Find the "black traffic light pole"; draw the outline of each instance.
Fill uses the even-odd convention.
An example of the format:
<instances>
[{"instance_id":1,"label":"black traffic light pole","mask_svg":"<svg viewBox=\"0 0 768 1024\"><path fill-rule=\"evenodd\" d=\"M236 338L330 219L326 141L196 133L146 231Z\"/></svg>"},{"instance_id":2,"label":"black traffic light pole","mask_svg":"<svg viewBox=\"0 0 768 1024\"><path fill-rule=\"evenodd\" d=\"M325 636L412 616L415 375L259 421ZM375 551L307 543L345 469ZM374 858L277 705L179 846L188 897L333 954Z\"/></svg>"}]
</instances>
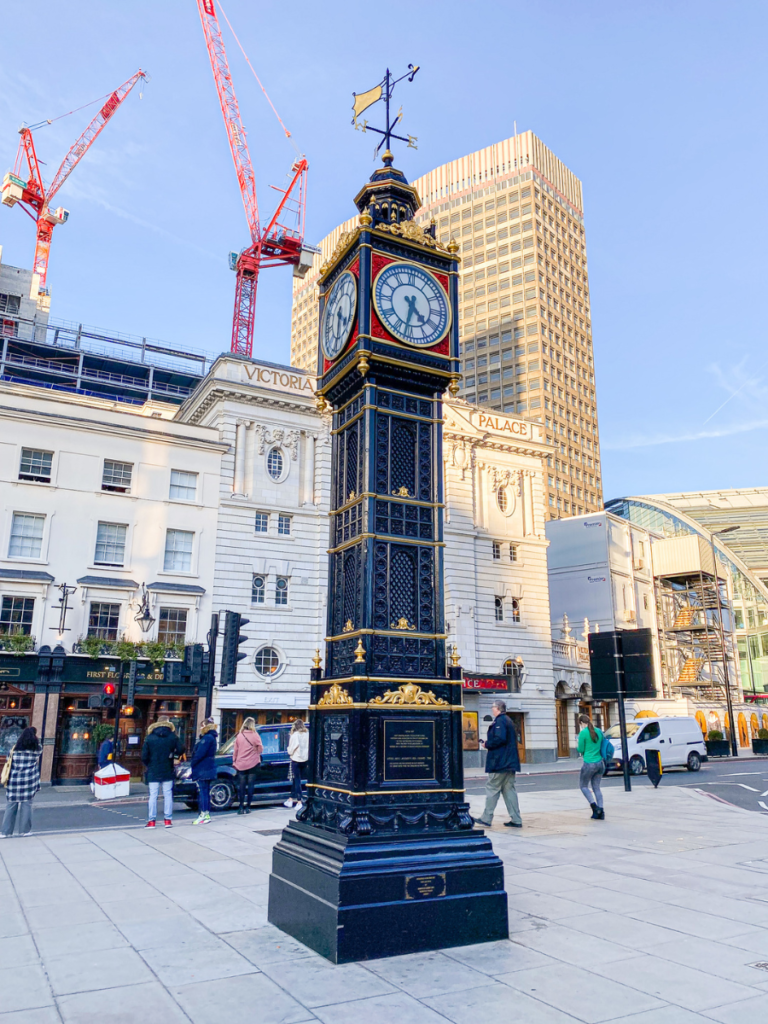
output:
<instances>
[{"instance_id":1,"label":"black traffic light pole","mask_svg":"<svg viewBox=\"0 0 768 1024\"><path fill-rule=\"evenodd\" d=\"M224 687L236 684L237 663L247 657L246 653L238 650L239 645L249 638L240 632L241 627L247 624L251 621L243 617L240 613L227 610L225 614L225 625L222 652L219 686Z\"/></svg>"},{"instance_id":2,"label":"black traffic light pole","mask_svg":"<svg viewBox=\"0 0 768 1024\"><path fill-rule=\"evenodd\" d=\"M217 640L219 633L219 614L213 613L211 619L211 626L207 637L209 650L208 673L205 710L205 717L208 718L212 715L212 709L213 691L215 683L215 667L217 644Z\"/></svg>"},{"instance_id":3,"label":"black traffic light pole","mask_svg":"<svg viewBox=\"0 0 768 1024\"><path fill-rule=\"evenodd\" d=\"M113 743L112 760L113 766L117 766L118 752L119 729L121 704L125 669L125 662L121 660L120 664L119 675L115 706L115 723L113 737Z\"/></svg>"}]
</instances>

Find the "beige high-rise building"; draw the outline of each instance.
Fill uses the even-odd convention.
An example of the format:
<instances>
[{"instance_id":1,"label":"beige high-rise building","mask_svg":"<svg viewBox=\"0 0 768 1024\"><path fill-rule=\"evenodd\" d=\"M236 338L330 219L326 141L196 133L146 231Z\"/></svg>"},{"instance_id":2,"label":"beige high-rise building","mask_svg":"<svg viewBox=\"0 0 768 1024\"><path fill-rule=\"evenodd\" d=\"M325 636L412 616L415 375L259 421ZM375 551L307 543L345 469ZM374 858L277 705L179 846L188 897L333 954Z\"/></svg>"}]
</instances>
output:
<instances>
[{"instance_id":1,"label":"beige high-rise building","mask_svg":"<svg viewBox=\"0 0 768 1024\"><path fill-rule=\"evenodd\" d=\"M412 182L424 203L415 220L422 225L436 222L437 238L446 243L453 237L460 246L460 328L463 381L461 395L467 401L543 423L552 452L547 459L547 508L550 519L587 513L603 508L588 276L581 182L530 130L443 165ZM355 227L357 216L336 227L321 243L321 250L306 278L294 280L291 345L292 364L316 372L318 331L317 282L321 265L331 256L341 234Z\"/></svg>"}]
</instances>

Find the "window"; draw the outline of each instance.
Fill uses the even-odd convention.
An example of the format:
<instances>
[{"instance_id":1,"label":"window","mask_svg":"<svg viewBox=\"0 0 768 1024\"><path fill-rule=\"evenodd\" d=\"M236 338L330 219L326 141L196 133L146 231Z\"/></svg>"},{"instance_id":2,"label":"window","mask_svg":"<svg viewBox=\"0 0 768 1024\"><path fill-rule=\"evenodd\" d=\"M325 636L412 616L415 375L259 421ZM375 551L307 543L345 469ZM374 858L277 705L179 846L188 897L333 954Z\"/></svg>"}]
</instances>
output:
<instances>
[{"instance_id":1,"label":"window","mask_svg":"<svg viewBox=\"0 0 768 1024\"><path fill-rule=\"evenodd\" d=\"M518 546L514 544L510 544L509 549L509 556L510 562L518 562Z\"/></svg>"},{"instance_id":2,"label":"window","mask_svg":"<svg viewBox=\"0 0 768 1024\"><path fill-rule=\"evenodd\" d=\"M291 534L291 516L280 514L278 517L278 535L282 535L286 536Z\"/></svg>"},{"instance_id":3,"label":"window","mask_svg":"<svg viewBox=\"0 0 768 1024\"><path fill-rule=\"evenodd\" d=\"M181 500L194 501L196 497L198 473L181 471L171 469L170 492L170 500Z\"/></svg>"},{"instance_id":4,"label":"window","mask_svg":"<svg viewBox=\"0 0 768 1024\"><path fill-rule=\"evenodd\" d=\"M120 605L100 602L91 602L87 637L97 637L104 640L117 640Z\"/></svg>"},{"instance_id":5,"label":"window","mask_svg":"<svg viewBox=\"0 0 768 1024\"><path fill-rule=\"evenodd\" d=\"M512 612L511 619L512 622L519 623L521 618L520 615L520 605L519 600L513 599L511 603Z\"/></svg>"},{"instance_id":6,"label":"window","mask_svg":"<svg viewBox=\"0 0 768 1024\"><path fill-rule=\"evenodd\" d=\"M125 559L125 548L127 533L127 526L119 524L98 522L96 545L94 560L95 564L114 566L123 566Z\"/></svg>"},{"instance_id":7,"label":"window","mask_svg":"<svg viewBox=\"0 0 768 1024\"><path fill-rule=\"evenodd\" d=\"M19 472L18 476L19 480L47 483L51 483L51 472L53 453L36 449L22 448Z\"/></svg>"},{"instance_id":8,"label":"window","mask_svg":"<svg viewBox=\"0 0 768 1024\"><path fill-rule=\"evenodd\" d=\"M647 724L637 739L637 743L643 743L660 736L660 726L658 722L654 722Z\"/></svg>"},{"instance_id":9,"label":"window","mask_svg":"<svg viewBox=\"0 0 768 1024\"><path fill-rule=\"evenodd\" d=\"M278 448L272 448L268 454L267 463L268 473L273 480L279 481L283 474L284 461L282 451Z\"/></svg>"},{"instance_id":10,"label":"window","mask_svg":"<svg viewBox=\"0 0 768 1024\"><path fill-rule=\"evenodd\" d=\"M34 606L34 598L3 596L0 611L0 633L30 635Z\"/></svg>"},{"instance_id":11,"label":"window","mask_svg":"<svg viewBox=\"0 0 768 1024\"><path fill-rule=\"evenodd\" d=\"M274 648L269 647L265 647L256 652L254 663L256 671L260 675L266 677L273 675L277 672L280 666L280 657L278 653Z\"/></svg>"},{"instance_id":12,"label":"window","mask_svg":"<svg viewBox=\"0 0 768 1024\"><path fill-rule=\"evenodd\" d=\"M268 527L269 517L267 513L257 512L255 515L255 533L268 533Z\"/></svg>"},{"instance_id":13,"label":"window","mask_svg":"<svg viewBox=\"0 0 768 1024\"><path fill-rule=\"evenodd\" d=\"M257 604L263 604L265 601L265 597L266 581L264 575L254 575L252 579L252 603Z\"/></svg>"},{"instance_id":14,"label":"window","mask_svg":"<svg viewBox=\"0 0 768 1024\"><path fill-rule=\"evenodd\" d=\"M36 558L41 558L43 533L45 521L45 516L23 513L13 513L9 550L9 557Z\"/></svg>"},{"instance_id":15,"label":"window","mask_svg":"<svg viewBox=\"0 0 768 1024\"><path fill-rule=\"evenodd\" d=\"M287 577L277 577L276 586L275 604L279 606L287 606L288 604L289 582Z\"/></svg>"},{"instance_id":16,"label":"window","mask_svg":"<svg viewBox=\"0 0 768 1024\"><path fill-rule=\"evenodd\" d=\"M0 313L6 313L12 315L18 315L20 311L21 296L4 293L0 293Z\"/></svg>"},{"instance_id":17,"label":"window","mask_svg":"<svg viewBox=\"0 0 768 1024\"><path fill-rule=\"evenodd\" d=\"M161 607L159 614L158 641L169 646L177 642L183 643L186 639L187 617L187 609Z\"/></svg>"},{"instance_id":18,"label":"window","mask_svg":"<svg viewBox=\"0 0 768 1024\"><path fill-rule=\"evenodd\" d=\"M506 513L508 506L508 497L506 488L502 487L497 491L497 501L499 508L502 513Z\"/></svg>"},{"instance_id":19,"label":"window","mask_svg":"<svg viewBox=\"0 0 768 1024\"><path fill-rule=\"evenodd\" d=\"M501 548L500 543L496 542L492 542L492 555L494 560L500 560L501 554L500 555Z\"/></svg>"},{"instance_id":20,"label":"window","mask_svg":"<svg viewBox=\"0 0 768 1024\"><path fill-rule=\"evenodd\" d=\"M122 493L130 493L132 470L132 464L114 461L105 459L103 472L102 485L102 490L106 491Z\"/></svg>"},{"instance_id":21,"label":"window","mask_svg":"<svg viewBox=\"0 0 768 1024\"><path fill-rule=\"evenodd\" d=\"M164 561L164 571L191 572L191 567L194 532L168 529L166 535L166 543Z\"/></svg>"},{"instance_id":22,"label":"window","mask_svg":"<svg viewBox=\"0 0 768 1024\"><path fill-rule=\"evenodd\" d=\"M503 621L504 619L503 599L499 597L495 597L494 600L495 616L495 620L499 622Z\"/></svg>"}]
</instances>

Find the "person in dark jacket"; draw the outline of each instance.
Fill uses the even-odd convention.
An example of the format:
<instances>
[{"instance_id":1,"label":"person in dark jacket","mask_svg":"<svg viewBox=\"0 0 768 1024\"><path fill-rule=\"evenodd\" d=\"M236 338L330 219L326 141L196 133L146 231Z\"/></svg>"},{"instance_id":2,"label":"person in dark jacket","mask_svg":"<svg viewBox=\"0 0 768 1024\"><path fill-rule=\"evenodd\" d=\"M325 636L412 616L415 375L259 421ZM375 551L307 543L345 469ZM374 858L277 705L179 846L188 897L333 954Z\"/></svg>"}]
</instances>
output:
<instances>
[{"instance_id":1,"label":"person in dark jacket","mask_svg":"<svg viewBox=\"0 0 768 1024\"><path fill-rule=\"evenodd\" d=\"M112 760L113 746L113 739L108 736L100 745L98 751L98 768L101 769L105 768Z\"/></svg>"},{"instance_id":2,"label":"person in dark jacket","mask_svg":"<svg viewBox=\"0 0 768 1024\"><path fill-rule=\"evenodd\" d=\"M148 814L147 828L156 828L157 806L159 791L162 785L164 804L164 824L166 828L172 827L174 759L185 751L171 721L167 718L160 718L149 727L142 751L142 761L146 768L146 779L149 789Z\"/></svg>"},{"instance_id":3,"label":"person in dark jacket","mask_svg":"<svg viewBox=\"0 0 768 1024\"><path fill-rule=\"evenodd\" d=\"M486 802L482 817L475 819L476 823L489 828L492 823L494 811L500 796L502 795L511 820L504 823L508 827L522 827L522 823L515 783L516 772L520 770L520 763L517 745L517 736L512 722L506 714L506 703L498 699L492 706L493 723L488 728L487 737L484 745L488 752L485 765L488 776L486 787Z\"/></svg>"},{"instance_id":4,"label":"person in dark jacket","mask_svg":"<svg viewBox=\"0 0 768 1024\"><path fill-rule=\"evenodd\" d=\"M191 779L197 782L199 794L199 813L193 824L198 825L210 822L210 782L216 778L216 763L215 758L218 745L218 737L214 720L208 717L204 722L199 739L196 744L190 762L192 767Z\"/></svg>"},{"instance_id":5,"label":"person in dark jacket","mask_svg":"<svg viewBox=\"0 0 768 1024\"><path fill-rule=\"evenodd\" d=\"M1 837L11 837L18 814L18 831L21 836L28 836L32 834L32 801L40 786L40 759L41 749L34 727L28 727L23 730L10 755L11 767L6 790L6 807L0 832Z\"/></svg>"}]
</instances>

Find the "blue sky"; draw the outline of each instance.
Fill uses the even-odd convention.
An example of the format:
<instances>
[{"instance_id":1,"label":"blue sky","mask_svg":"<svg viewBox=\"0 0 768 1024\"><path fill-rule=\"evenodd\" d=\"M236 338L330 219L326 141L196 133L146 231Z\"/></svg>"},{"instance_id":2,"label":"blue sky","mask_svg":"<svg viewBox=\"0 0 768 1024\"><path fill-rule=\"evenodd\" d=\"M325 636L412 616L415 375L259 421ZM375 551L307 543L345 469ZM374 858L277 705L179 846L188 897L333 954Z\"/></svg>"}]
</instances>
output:
<instances>
[{"instance_id":1,"label":"blue sky","mask_svg":"<svg viewBox=\"0 0 768 1024\"><path fill-rule=\"evenodd\" d=\"M395 0L386 5L225 1L225 10L299 148L310 159L307 239L318 240L353 211L352 198L372 169L372 137L351 130L351 93L375 85L386 66L422 65L414 84L399 86L406 130L419 137L419 150L399 153L397 162L411 179L442 162L513 134L531 128L583 181L605 495L764 484L768 433L768 353L765 342L766 207L762 179L766 163L766 3L650 0L468 4L445 0ZM58 195L71 219L55 231L49 273L53 316L216 351L228 348L234 287L226 253L248 243L246 226L194 0L113 2L37 0L33 30L26 3L4 0L0 41L0 171L13 165L19 124L56 116L108 92L142 66L152 77L140 100L135 90ZM223 29L256 171L262 214L269 213L294 155L230 35ZM267 270L261 280L254 356L289 361L290 270ZM0 208L3 262L29 267L34 249L33 224L20 210ZM49 177L96 108L88 108L35 133Z\"/></svg>"}]
</instances>

